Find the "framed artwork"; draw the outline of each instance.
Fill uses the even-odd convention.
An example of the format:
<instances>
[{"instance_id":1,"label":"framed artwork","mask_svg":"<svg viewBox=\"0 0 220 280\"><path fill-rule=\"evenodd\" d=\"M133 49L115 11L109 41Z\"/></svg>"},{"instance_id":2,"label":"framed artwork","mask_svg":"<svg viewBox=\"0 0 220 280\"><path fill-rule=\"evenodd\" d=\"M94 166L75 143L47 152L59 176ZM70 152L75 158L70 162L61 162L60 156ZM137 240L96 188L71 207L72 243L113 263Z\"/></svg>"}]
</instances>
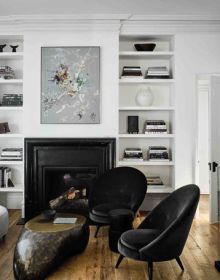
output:
<instances>
[{"instance_id":1,"label":"framed artwork","mask_svg":"<svg viewBox=\"0 0 220 280\"><path fill-rule=\"evenodd\" d=\"M42 47L41 50L41 124L95 124L100 123L100 47Z\"/></svg>"}]
</instances>

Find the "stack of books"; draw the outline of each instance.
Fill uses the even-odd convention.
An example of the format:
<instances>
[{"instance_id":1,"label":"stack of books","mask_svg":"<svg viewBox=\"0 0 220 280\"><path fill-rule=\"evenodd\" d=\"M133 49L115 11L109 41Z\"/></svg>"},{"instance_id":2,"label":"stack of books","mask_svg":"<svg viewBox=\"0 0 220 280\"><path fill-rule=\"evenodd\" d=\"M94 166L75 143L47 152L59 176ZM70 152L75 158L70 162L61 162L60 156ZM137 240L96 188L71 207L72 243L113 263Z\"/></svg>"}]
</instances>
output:
<instances>
[{"instance_id":1,"label":"stack of books","mask_svg":"<svg viewBox=\"0 0 220 280\"><path fill-rule=\"evenodd\" d=\"M133 78L131 77L138 78L136 77L140 78L143 78L142 71L141 73L141 68L138 66L124 66L122 72L121 78L123 79L124 78Z\"/></svg>"},{"instance_id":2,"label":"stack of books","mask_svg":"<svg viewBox=\"0 0 220 280\"><path fill-rule=\"evenodd\" d=\"M13 79L15 78L15 74L12 68L8 66L0 66L0 79Z\"/></svg>"},{"instance_id":3,"label":"stack of books","mask_svg":"<svg viewBox=\"0 0 220 280\"><path fill-rule=\"evenodd\" d=\"M169 161L169 157L168 150L165 146L150 146L149 149L148 153L148 157L149 161Z\"/></svg>"},{"instance_id":4,"label":"stack of books","mask_svg":"<svg viewBox=\"0 0 220 280\"><path fill-rule=\"evenodd\" d=\"M2 161L21 161L23 156L23 153L22 148L4 148L3 150L2 148L0 159Z\"/></svg>"},{"instance_id":5,"label":"stack of books","mask_svg":"<svg viewBox=\"0 0 220 280\"><path fill-rule=\"evenodd\" d=\"M149 67L146 72L145 78L151 78L149 79L156 78L169 78L169 72L166 66L161 66L163 67Z\"/></svg>"},{"instance_id":6,"label":"stack of books","mask_svg":"<svg viewBox=\"0 0 220 280\"><path fill-rule=\"evenodd\" d=\"M23 104L23 94L3 94L2 103L1 105L4 106L22 106Z\"/></svg>"},{"instance_id":7,"label":"stack of books","mask_svg":"<svg viewBox=\"0 0 220 280\"><path fill-rule=\"evenodd\" d=\"M139 148L126 148L124 151L124 155L123 160L128 161L143 161L143 153L141 149Z\"/></svg>"},{"instance_id":8,"label":"stack of books","mask_svg":"<svg viewBox=\"0 0 220 280\"><path fill-rule=\"evenodd\" d=\"M0 186L1 188L14 187L14 186L11 179L11 169L8 167L0 167Z\"/></svg>"},{"instance_id":9,"label":"stack of books","mask_svg":"<svg viewBox=\"0 0 220 280\"><path fill-rule=\"evenodd\" d=\"M151 186L155 185L159 185L159 186L163 185L163 183L160 177L161 176L148 176L146 177L147 181L147 185Z\"/></svg>"},{"instance_id":10,"label":"stack of books","mask_svg":"<svg viewBox=\"0 0 220 280\"><path fill-rule=\"evenodd\" d=\"M145 134L158 133L167 134L167 128L166 124L164 120L147 120L144 125L144 132Z\"/></svg>"}]
</instances>

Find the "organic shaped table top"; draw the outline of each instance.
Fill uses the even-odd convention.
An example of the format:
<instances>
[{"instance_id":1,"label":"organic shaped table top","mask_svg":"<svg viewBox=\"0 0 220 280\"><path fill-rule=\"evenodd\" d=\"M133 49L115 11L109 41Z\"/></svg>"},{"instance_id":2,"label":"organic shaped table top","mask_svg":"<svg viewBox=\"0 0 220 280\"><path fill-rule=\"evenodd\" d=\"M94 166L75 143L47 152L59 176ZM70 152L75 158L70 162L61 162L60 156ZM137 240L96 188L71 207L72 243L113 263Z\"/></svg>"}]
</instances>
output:
<instances>
[{"instance_id":1,"label":"organic shaped table top","mask_svg":"<svg viewBox=\"0 0 220 280\"><path fill-rule=\"evenodd\" d=\"M81 225L85 224L86 220L87 219L83 216L75 214L67 214L62 213L57 215L60 217L76 218L77 219L75 223L73 224L55 224L53 223L54 219L48 220L47 220L41 215L35 217L30 220L25 224L25 228L29 230L31 230L35 232L43 232L47 233L54 232L58 232L72 229Z\"/></svg>"}]
</instances>

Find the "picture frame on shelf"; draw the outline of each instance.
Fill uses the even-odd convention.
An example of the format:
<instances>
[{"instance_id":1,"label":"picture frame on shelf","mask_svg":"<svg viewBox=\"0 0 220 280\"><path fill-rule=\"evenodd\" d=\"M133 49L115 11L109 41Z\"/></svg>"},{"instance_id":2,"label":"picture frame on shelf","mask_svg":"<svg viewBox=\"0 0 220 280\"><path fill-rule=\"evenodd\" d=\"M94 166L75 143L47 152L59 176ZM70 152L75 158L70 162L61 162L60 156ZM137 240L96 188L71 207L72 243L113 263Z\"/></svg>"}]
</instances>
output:
<instances>
[{"instance_id":1,"label":"picture frame on shelf","mask_svg":"<svg viewBox=\"0 0 220 280\"><path fill-rule=\"evenodd\" d=\"M42 47L41 50L41 124L100 124L100 47L96 46L81 47L79 46L75 46L71 47Z\"/></svg>"}]
</instances>

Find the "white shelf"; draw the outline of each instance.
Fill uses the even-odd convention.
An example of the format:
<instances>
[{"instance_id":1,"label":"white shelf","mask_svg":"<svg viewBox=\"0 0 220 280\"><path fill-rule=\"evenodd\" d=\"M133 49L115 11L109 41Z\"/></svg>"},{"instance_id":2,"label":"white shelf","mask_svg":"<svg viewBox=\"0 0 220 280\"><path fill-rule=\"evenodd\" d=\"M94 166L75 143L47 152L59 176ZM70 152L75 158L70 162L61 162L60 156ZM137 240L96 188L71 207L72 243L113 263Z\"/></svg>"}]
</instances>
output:
<instances>
[{"instance_id":1,"label":"white shelf","mask_svg":"<svg viewBox=\"0 0 220 280\"><path fill-rule=\"evenodd\" d=\"M174 191L174 189L172 187L163 185L150 186L148 185L147 189L147 193L170 193Z\"/></svg>"},{"instance_id":2,"label":"white shelf","mask_svg":"<svg viewBox=\"0 0 220 280\"><path fill-rule=\"evenodd\" d=\"M172 161L146 161L148 160L140 161L126 161L120 160L118 163L119 166L174 166L174 162Z\"/></svg>"},{"instance_id":3,"label":"white shelf","mask_svg":"<svg viewBox=\"0 0 220 280\"><path fill-rule=\"evenodd\" d=\"M15 133L6 133L4 134L0 134L0 138L23 138L23 134Z\"/></svg>"},{"instance_id":4,"label":"white shelf","mask_svg":"<svg viewBox=\"0 0 220 280\"><path fill-rule=\"evenodd\" d=\"M23 83L23 79L7 79L3 80L5 79L0 79L0 84L22 84Z\"/></svg>"},{"instance_id":5,"label":"white shelf","mask_svg":"<svg viewBox=\"0 0 220 280\"><path fill-rule=\"evenodd\" d=\"M130 83L137 84L170 84L174 83L175 80L173 79L148 79L132 78L122 78L124 79L119 79L119 84L132 84Z\"/></svg>"},{"instance_id":6,"label":"white shelf","mask_svg":"<svg viewBox=\"0 0 220 280\"><path fill-rule=\"evenodd\" d=\"M21 106L0 106L0 111L23 111L23 107Z\"/></svg>"},{"instance_id":7,"label":"white shelf","mask_svg":"<svg viewBox=\"0 0 220 280\"><path fill-rule=\"evenodd\" d=\"M157 52L151 51L153 52L136 51L122 51L118 53L121 58L149 58L147 59L152 58L157 59L155 58L162 59L168 59L174 56L174 52Z\"/></svg>"},{"instance_id":8,"label":"white shelf","mask_svg":"<svg viewBox=\"0 0 220 280\"><path fill-rule=\"evenodd\" d=\"M137 106L121 106L120 108L119 106L119 111L173 111L176 109L173 107L155 107L151 106L153 107Z\"/></svg>"},{"instance_id":9,"label":"white shelf","mask_svg":"<svg viewBox=\"0 0 220 280\"><path fill-rule=\"evenodd\" d=\"M24 189L23 190L23 185L21 184L15 184L15 186L13 187L4 188L0 188L0 194L1 192L10 193L23 193Z\"/></svg>"},{"instance_id":10,"label":"white shelf","mask_svg":"<svg viewBox=\"0 0 220 280\"><path fill-rule=\"evenodd\" d=\"M23 159L22 161L1 161L0 159L0 166L5 165L23 165L24 163Z\"/></svg>"},{"instance_id":11,"label":"white shelf","mask_svg":"<svg viewBox=\"0 0 220 280\"><path fill-rule=\"evenodd\" d=\"M119 138L173 138L176 136L173 134L153 134L147 135L149 134L119 134Z\"/></svg>"},{"instance_id":12,"label":"white shelf","mask_svg":"<svg viewBox=\"0 0 220 280\"><path fill-rule=\"evenodd\" d=\"M0 59L12 59L14 60L19 59L23 59L23 52L13 52L15 53L11 52L3 52L1 53L0 54Z\"/></svg>"}]
</instances>

